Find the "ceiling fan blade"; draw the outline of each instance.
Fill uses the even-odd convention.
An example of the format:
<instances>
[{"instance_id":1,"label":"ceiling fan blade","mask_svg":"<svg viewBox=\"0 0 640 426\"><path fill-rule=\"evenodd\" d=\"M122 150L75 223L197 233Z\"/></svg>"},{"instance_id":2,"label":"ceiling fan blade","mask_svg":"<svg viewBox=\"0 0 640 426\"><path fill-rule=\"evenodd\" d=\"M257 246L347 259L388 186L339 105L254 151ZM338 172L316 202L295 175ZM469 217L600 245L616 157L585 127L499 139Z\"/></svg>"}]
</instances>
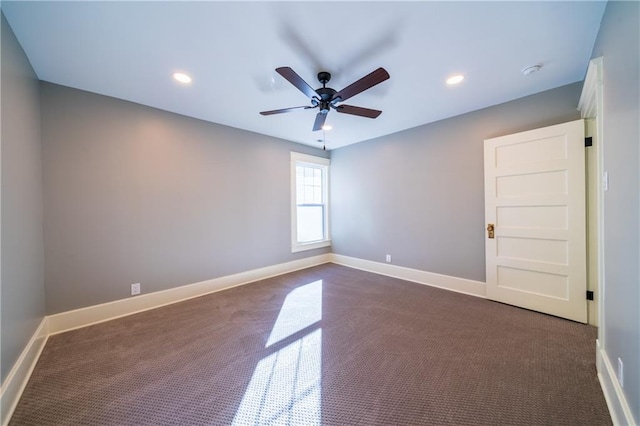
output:
<instances>
[{"instance_id":1,"label":"ceiling fan blade","mask_svg":"<svg viewBox=\"0 0 640 426\"><path fill-rule=\"evenodd\" d=\"M365 117L370 118L377 118L383 111L360 107L348 105L339 105L334 109L338 112L343 113Z\"/></svg>"},{"instance_id":2,"label":"ceiling fan blade","mask_svg":"<svg viewBox=\"0 0 640 426\"><path fill-rule=\"evenodd\" d=\"M310 109L314 107L308 106L296 106L298 107L293 107L275 110L265 111L260 112L261 115L270 115L284 113L299 109Z\"/></svg>"},{"instance_id":3,"label":"ceiling fan blade","mask_svg":"<svg viewBox=\"0 0 640 426\"><path fill-rule=\"evenodd\" d=\"M338 101L342 102L390 78L389 74L384 68L380 67L374 71L338 92L334 94L331 100L334 101Z\"/></svg>"},{"instance_id":4,"label":"ceiling fan blade","mask_svg":"<svg viewBox=\"0 0 640 426\"><path fill-rule=\"evenodd\" d=\"M326 120L327 115L326 111L325 113L321 112L318 112L314 123L313 130L314 131L322 130L322 126L323 127Z\"/></svg>"},{"instance_id":5,"label":"ceiling fan blade","mask_svg":"<svg viewBox=\"0 0 640 426\"><path fill-rule=\"evenodd\" d=\"M316 91L310 86L294 71L289 67L280 67L276 69L276 73L277 72L283 77L307 96L307 97L312 98L318 95L317 94Z\"/></svg>"}]
</instances>

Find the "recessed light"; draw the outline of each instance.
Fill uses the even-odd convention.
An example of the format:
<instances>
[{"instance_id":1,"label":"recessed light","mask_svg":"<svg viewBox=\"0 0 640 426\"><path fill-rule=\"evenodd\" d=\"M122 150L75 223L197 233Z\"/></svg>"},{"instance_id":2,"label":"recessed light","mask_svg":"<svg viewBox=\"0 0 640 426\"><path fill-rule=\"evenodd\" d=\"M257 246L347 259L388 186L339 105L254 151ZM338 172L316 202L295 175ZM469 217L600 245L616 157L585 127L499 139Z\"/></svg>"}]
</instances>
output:
<instances>
[{"instance_id":1,"label":"recessed light","mask_svg":"<svg viewBox=\"0 0 640 426\"><path fill-rule=\"evenodd\" d=\"M173 72L173 78L177 81L184 84L188 84L191 83L192 79L190 76L184 73L179 72L175 72L174 74Z\"/></svg>"},{"instance_id":2,"label":"recessed light","mask_svg":"<svg viewBox=\"0 0 640 426\"><path fill-rule=\"evenodd\" d=\"M464 79L464 75L460 74L458 74L453 76L452 76L447 79L446 82L449 85L454 85L459 83L463 81Z\"/></svg>"},{"instance_id":3,"label":"recessed light","mask_svg":"<svg viewBox=\"0 0 640 426\"><path fill-rule=\"evenodd\" d=\"M332 130L332 126L330 125L325 125L321 128L323 129L321 130L328 131Z\"/></svg>"}]
</instances>

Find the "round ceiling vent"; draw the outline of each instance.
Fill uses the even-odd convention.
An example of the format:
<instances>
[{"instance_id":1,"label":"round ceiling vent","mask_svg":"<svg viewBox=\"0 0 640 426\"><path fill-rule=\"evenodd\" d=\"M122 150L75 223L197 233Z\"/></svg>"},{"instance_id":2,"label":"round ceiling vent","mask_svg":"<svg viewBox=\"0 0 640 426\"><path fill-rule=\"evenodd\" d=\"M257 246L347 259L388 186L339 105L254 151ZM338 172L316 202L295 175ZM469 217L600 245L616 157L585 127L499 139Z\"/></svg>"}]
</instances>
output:
<instances>
[{"instance_id":1,"label":"round ceiling vent","mask_svg":"<svg viewBox=\"0 0 640 426\"><path fill-rule=\"evenodd\" d=\"M522 74L526 76L527 75L534 73L538 71L542 68L542 65L540 64L536 64L527 67L522 70Z\"/></svg>"}]
</instances>

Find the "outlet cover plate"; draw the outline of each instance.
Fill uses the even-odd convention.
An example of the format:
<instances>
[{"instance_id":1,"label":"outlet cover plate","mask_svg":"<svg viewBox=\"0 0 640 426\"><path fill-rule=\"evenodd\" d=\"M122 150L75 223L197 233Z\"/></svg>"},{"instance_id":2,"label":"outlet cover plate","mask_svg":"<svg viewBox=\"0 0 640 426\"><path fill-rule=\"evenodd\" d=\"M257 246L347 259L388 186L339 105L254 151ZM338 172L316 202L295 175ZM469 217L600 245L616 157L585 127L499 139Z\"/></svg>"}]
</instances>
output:
<instances>
[{"instance_id":1,"label":"outlet cover plate","mask_svg":"<svg viewBox=\"0 0 640 426\"><path fill-rule=\"evenodd\" d=\"M138 295L141 293L141 284L139 283L134 283L136 284L131 284L131 296Z\"/></svg>"}]
</instances>

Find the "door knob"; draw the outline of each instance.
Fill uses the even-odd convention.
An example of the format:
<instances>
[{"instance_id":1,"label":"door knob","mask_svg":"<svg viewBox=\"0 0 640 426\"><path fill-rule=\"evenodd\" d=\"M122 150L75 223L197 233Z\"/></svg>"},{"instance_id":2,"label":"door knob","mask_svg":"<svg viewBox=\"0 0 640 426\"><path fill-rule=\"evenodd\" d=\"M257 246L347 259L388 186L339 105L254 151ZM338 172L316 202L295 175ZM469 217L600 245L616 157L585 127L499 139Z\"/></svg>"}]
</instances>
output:
<instances>
[{"instance_id":1,"label":"door knob","mask_svg":"<svg viewBox=\"0 0 640 426\"><path fill-rule=\"evenodd\" d=\"M488 237L490 239L494 239L494 224L489 223L487 227Z\"/></svg>"}]
</instances>

